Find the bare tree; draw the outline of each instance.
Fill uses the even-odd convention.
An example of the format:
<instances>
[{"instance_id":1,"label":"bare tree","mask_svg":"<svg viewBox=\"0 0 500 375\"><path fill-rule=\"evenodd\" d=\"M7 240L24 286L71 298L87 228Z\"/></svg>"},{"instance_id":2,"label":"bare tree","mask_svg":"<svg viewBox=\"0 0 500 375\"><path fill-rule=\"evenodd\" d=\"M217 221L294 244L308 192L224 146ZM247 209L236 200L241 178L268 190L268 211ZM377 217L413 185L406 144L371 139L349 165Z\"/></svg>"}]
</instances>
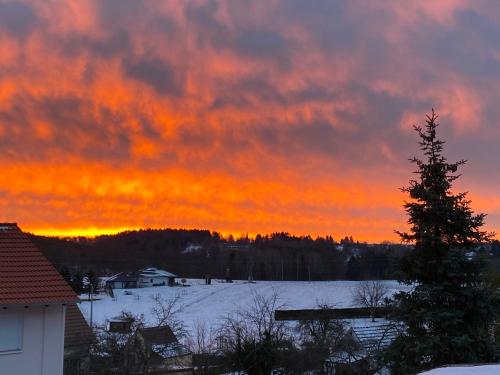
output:
<instances>
[{"instance_id":1,"label":"bare tree","mask_svg":"<svg viewBox=\"0 0 500 375\"><path fill-rule=\"evenodd\" d=\"M297 323L297 328L300 336L301 352L296 354L300 355L300 363L302 372L314 371L312 372L322 373L325 361L333 354L347 352L349 348L346 345L346 336L348 329L347 323L340 319L332 319L327 316L326 312L333 308L329 305L325 303L317 305L317 309L325 313L319 314L317 319L301 320Z\"/></svg>"},{"instance_id":2,"label":"bare tree","mask_svg":"<svg viewBox=\"0 0 500 375\"><path fill-rule=\"evenodd\" d=\"M322 318L311 320L303 320L299 321L298 325L301 341L303 345L313 344L327 349L334 350L338 347L342 339L345 335L347 331L347 323L340 319L331 319L326 317ZM321 304L317 306L318 310L326 312L332 309L332 306L325 304ZM326 316L326 314L321 315Z\"/></svg>"},{"instance_id":3,"label":"bare tree","mask_svg":"<svg viewBox=\"0 0 500 375\"><path fill-rule=\"evenodd\" d=\"M381 307L387 294L389 291L388 287L381 281L377 280L369 280L360 282L356 288L352 291L353 302L357 305L368 308L373 322L375 321L375 315L377 307Z\"/></svg>"},{"instance_id":4,"label":"bare tree","mask_svg":"<svg viewBox=\"0 0 500 375\"><path fill-rule=\"evenodd\" d=\"M185 338L187 334L186 328L183 322L177 317L182 310L182 307L180 303L180 295L177 295L173 298L169 299L163 298L160 294L156 294L151 297L153 301L153 305L151 309L151 312L154 317L157 326L161 326L168 325L172 330L176 337L179 339Z\"/></svg>"},{"instance_id":5,"label":"bare tree","mask_svg":"<svg viewBox=\"0 0 500 375\"><path fill-rule=\"evenodd\" d=\"M187 342L189 347L193 353L211 353L215 352L216 348L216 341L215 343L216 332L208 325L206 321L202 320L198 320L195 324L194 331L190 332L187 337Z\"/></svg>"},{"instance_id":6,"label":"bare tree","mask_svg":"<svg viewBox=\"0 0 500 375\"><path fill-rule=\"evenodd\" d=\"M210 373L210 368L219 365L218 361L216 339L216 332L204 321L199 320L195 323L194 330L190 332L187 337L186 342L190 350L193 354L193 364L196 368L198 374L206 374Z\"/></svg>"},{"instance_id":7,"label":"bare tree","mask_svg":"<svg viewBox=\"0 0 500 375\"><path fill-rule=\"evenodd\" d=\"M284 347L291 342L288 326L284 322L275 320L274 311L280 307L278 295L275 291L270 297L254 294L252 304L230 316L226 317L217 334L218 349L223 353L229 370L244 371L250 375L258 374L262 375L270 374L274 368L280 367L280 355Z\"/></svg>"}]
</instances>

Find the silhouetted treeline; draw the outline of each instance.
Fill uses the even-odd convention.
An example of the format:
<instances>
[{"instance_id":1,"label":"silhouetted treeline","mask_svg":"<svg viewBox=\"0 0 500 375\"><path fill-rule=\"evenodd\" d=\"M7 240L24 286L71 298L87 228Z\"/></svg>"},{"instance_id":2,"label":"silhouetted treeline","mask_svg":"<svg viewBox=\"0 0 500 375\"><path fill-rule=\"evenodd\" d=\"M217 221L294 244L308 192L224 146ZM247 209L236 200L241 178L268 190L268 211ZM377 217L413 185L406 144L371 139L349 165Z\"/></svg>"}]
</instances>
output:
<instances>
[{"instance_id":1,"label":"silhouetted treeline","mask_svg":"<svg viewBox=\"0 0 500 375\"><path fill-rule=\"evenodd\" d=\"M293 236L287 233L277 233L263 236L259 235L254 239L242 238L238 239L224 238L217 233L204 230L178 230L166 229L131 231L92 238L57 238L32 235L32 240L41 249L57 268L65 267L73 273L85 273L91 271L99 275L108 275L116 272L134 270L149 266L153 266L166 269L183 277L200 277L205 274L210 274L213 278L217 278L275 280L329 280L348 279L355 280L392 278L395 261L406 248L400 245L388 244L372 245L356 242L351 237L336 241L330 236L313 239L308 236Z\"/></svg>"}]
</instances>

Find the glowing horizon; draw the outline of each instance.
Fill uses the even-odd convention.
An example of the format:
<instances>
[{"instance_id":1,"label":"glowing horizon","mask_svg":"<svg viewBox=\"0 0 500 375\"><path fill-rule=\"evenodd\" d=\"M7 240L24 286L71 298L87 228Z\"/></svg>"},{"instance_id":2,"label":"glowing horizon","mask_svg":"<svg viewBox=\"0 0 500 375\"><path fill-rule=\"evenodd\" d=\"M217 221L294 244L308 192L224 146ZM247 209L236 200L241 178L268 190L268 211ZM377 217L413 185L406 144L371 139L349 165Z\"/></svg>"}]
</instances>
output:
<instances>
[{"instance_id":1,"label":"glowing horizon","mask_svg":"<svg viewBox=\"0 0 500 375\"><path fill-rule=\"evenodd\" d=\"M93 238L100 236L116 235L117 234L133 231L150 230L165 230L169 229L174 230L206 230L212 233L217 232L222 238L226 239L232 236L235 240L246 237L254 241L257 235L265 236L277 232L261 233L237 233L224 231L214 230L207 228L179 228L166 227L142 228L138 227L132 228L77 228L59 229L55 228L41 229L26 229L18 223L23 231L39 236L63 238L76 238L78 237ZM340 235L336 237L329 233L312 235L307 233L290 233L282 230L281 232L300 237L310 236L314 239L318 237L324 238L331 235L335 241L339 242L349 234ZM396 240L376 239L378 240L354 238L353 236L354 241L370 243L399 243L401 242Z\"/></svg>"},{"instance_id":2,"label":"glowing horizon","mask_svg":"<svg viewBox=\"0 0 500 375\"><path fill-rule=\"evenodd\" d=\"M74 238L81 237L92 238L100 236L113 235L131 231L150 230L161 230L165 229L180 230L206 230L212 233L216 232L223 238L228 239L231 235L235 240L246 237L253 240L255 239L257 235L269 235L275 232L267 233L237 233L224 231L214 230L207 228L175 228L167 227L141 228L137 227L133 228L75 228L59 229L55 228L39 229L34 229L26 228L17 223L26 232L41 236L64 238ZM355 241L373 243L392 242L394 241L386 240L371 241L355 238L354 238ZM307 236L311 234L303 233L289 233L290 235L301 236ZM333 236L327 233L322 235L318 234L310 237L314 238L319 237ZM339 237L332 237L338 242L346 236L339 235Z\"/></svg>"}]
</instances>

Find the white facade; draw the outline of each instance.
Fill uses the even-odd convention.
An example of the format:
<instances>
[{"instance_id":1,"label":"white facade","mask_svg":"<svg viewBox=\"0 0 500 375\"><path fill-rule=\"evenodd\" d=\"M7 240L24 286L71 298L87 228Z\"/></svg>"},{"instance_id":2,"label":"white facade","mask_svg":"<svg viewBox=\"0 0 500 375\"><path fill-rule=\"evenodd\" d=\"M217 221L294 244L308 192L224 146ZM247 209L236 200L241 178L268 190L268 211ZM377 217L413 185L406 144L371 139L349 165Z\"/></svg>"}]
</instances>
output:
<instances>
[{"instance_id":1,"label":"white facade","mask_svg":"<svg viewBox=\"0 0 500 375\"><path fill-rule=\"evenodd\" d=\"M126 284L125 282L115 281L110 282L110 283L113 289L124 289L126 288Z\"/></svg>"},{"instance_id":2,"label":"white facade","mask_svg":"<svg viewBox=\"0 0 500 375\"><path fill-rule=\"evenodd\" d=\"M64 338L65 316L66 306L59 305L19 307L11 307L0 310L0 321L8 324L10 328L9 337L0 338L0 374L18 375L63 375ZM13 327L12 321L18 321L19 329ZM9 351L9 347L17 348Z\"/></svg>"},{"instance_id":3,"label":"white facade","mask_svg":"<svg viewBox=\"0 0 500 375\"><path fill-rule=\"evenodd\" d=\"M138 282L138 286L141 287L157 286L164 285L168 285L168 280L169 278L165 276L147 276L141 275L139 278Z\"/></svg>"}]
</instances>

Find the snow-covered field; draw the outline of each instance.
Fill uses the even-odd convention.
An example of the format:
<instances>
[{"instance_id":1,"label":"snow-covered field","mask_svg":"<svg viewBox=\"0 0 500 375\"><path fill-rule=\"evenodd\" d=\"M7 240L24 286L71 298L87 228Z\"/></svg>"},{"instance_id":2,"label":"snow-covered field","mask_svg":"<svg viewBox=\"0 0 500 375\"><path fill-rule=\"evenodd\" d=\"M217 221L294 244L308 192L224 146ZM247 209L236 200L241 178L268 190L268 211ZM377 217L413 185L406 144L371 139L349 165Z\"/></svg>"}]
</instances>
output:
<instances>
[{"instance_id":1,"label":"snow-covered field","mask_svg":"<svg viewBox=\"0 0 500 375\"><path fill-rule=\"evenodd\" d=\"M127 295L124 290L115 290L115 299L105 295L99 295L100 300L93 302L93 325L102 325L109 319L119 315L123 310L136 314L143 314L147 324L153 324L154 320L151 310L153 304L153 296L160 295L162 299L172 299L179 295L179 306L181 310L178 316L191 331L198 322L203 322L215 328L223 317L251 304L255 295L270 297L276 292L279 298L279 305L284 309L298 309L315 308L320 303L326 303L335 307L353 307L352 292L359 283L355 281L297 282L281 281L259 281L252 283L241 281L226 283L213 280L211 285L205 285L204 280L188 280L189 287L153 287L127 290L131 294ZM89 301L82 301L79 306L86 319L90 320L90 305ZM404 287L394 281L385 281L391 295Z\"/></svg>"},{"instance_id":2,"label":"snow-covered field","mask_svg":"<svg viewBox=\"0 0 500 375\"><path fill-rule=\"evenodd\" d=\"M476 366L457 366L440 368L421 373L421 375L495 375L500 374L500 365L480 365Z\"/></svg>"}]
</instances>

